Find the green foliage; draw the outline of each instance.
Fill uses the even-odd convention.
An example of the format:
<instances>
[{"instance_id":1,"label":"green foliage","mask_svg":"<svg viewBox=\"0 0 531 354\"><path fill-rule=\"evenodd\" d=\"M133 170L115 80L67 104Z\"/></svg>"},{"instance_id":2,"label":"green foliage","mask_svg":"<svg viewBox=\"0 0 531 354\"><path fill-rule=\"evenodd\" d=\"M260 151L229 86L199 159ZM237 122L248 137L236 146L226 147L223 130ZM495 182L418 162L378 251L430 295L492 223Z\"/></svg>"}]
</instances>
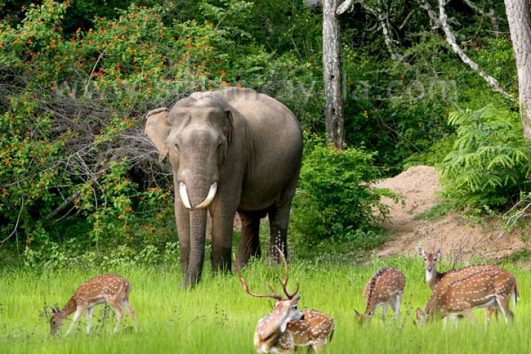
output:
<instances>
[{"instance_id":1,"label":"green foliage","mask_svg":"<svg viewBox=\"0 0 531 354\"><path fill-rule=\"evenodd\" d=\"M36 247L25 247L22 257L23 266L29 269L39 269L50 271L75 267L79 269L85 269L93 267L100 267L110 269L118 267L128 267L137 265L148 266L156 266L165 265L169 266L178 264L178 247L177 242L168 242L158 247L151 245L146 245L142 247L133 248L125 244L119 245L112 249L110 248L105 252L97 252L90 250L84 250L82 244L79 239L72 238L62 243L49 240Z\"/></svg>"},{"instance_id":2,"label":"green foliage","mask_svg":"<svg viewBox=\"0 0 531 354\"><path fill-rule=\"evenodd\" d=\"M312 139L306 143L308 147L305 153L298 191L294 201L294 209L292 223L294 231L307 242L314 243L335 238L342 238L350 240L358 248L369 248L374 245L376 237L365 237L363 232L370 230L378 215L382 217L387 214L387 209L380 201L380 196L394 196L390 191L370 186L381 176L380 172L373 164L374 154L360 149L350 148L340 151L328 146L318 139Z\"/></svg>"},{"instance_id":3,"label":"green foliage","mask_svg":"<svg viewBox=\"0 0 531 354\"><path fill-rule=\"evenodd\" d=\"M414 15L407 26L418 26L409 32L392 34L408 36L402 48L395 48L404 57L402 62L391 61L387 52L380 32L367 34L366 25L360 28L347 28L343 36L348 44L344 50L344 67L346 89L345 128L347 141L352 144L365 146L368 150L378 152L375 162L386 167L386 175L397 174L414 161L431 165L442 161L443 156L432 146L441 139L450 142L453 138L454 128L448 125L446 117L453 106L478 109L490 103L500 107L512 108L503 96L494 93L482 78L467 67L453 51L449 50L445 39L429 31L424 22ZM469 47L465 48L466 52L484 70L498 79L502 87L511 92L517 92L517 85L512 45L506 36L493 38L489 35L478 37L478 25L485 32L485 23L472 23L462 31L472 31L473 39L463 36L463 40L470 40ZM362 46L350 45L361 38L368 40ZM471 21L466 16L463 21ZM370 38L372 34L379 38ZM407 11L408 17L413 12Z\"/></svg>"},{"instance_id":4,"label":"green foliage","mask_svg":"<svg viewBox=\"0 0 531 354\"><path fill-rule=\"evenodd\" d=\"M307 109L306 105L321 106L320 97L302 101L296 89L313 81L316 70L291 54L276 54L255 43L251 18L255 10L251 2L207 1L191 5L196 13L171 19L174 8L168 4L150 7L131 5L126 9L109 10L105 17L93 17L87 27L69 33L63 27L65 19L72 20L73 13L91 17L92 11L101 15L100 9L89 9L86 1L64 2L45 0L39 5L30 6L21 20L6 19L0 23L0 167L0 231L24 242L29 251L36 252L73 239L84 246L72 250L95 249L100 257L106 248L124 245L132 252L153 246L161 250L169 237L176 237L172 211L172 188L166 176L168 168L157 162L152 146L147 143L143 133L143 117L148 110L164 105L169 106L177 99L192 92L238 85L253 87L281 98L305 121L317 121L318 109ZM157 233L153 225L165 225ZM123 9L124 2L117 1L116 6ZM201 21L193 17L200 15Z\"/></svg>"},{"instance_id":5,"label":"green foliage","mask_svg":"<svg viewBox=\"0 0 531 354\"><path fill-rule=\"evenodd\" d=\"M345 67L347 99L345 129L347 141L358 146L365 146L367 150L377 152L375 159L377 163L386 167L385 174L396 174L403 169L404 160L416 153L424 153L432 146L433 142L448 135L451 131L445 121L445 113L450 102L455 100L456 91L455 82L450 79L434 79L430 68L419 64L414 67L403 64L395 64L388 59L388 65L382 66L381 61L375 59L370 55L347 49L345 53ZM416 48L415 55L422 56L427 55L422 48Z\"/></svg>"},{"instance_id":6,"label":"green foliage","mask_svg":"<svg viewBox=\"0 0 531 354\"><path fill-rule=\"evenodd\" d=\"M452 149L454 143L455 137L452 135L443 137L441 140L434 142L432 146L428 148L424 151L418 152L404 159L404 168L406 169L411 167L420 165L437 166L448 154Z\"/></svg>"},{"instance_id":7,"label":"green foliage","mask_svg":"<svg viewBox=\"0 0 531 354\"><path fill-rule=\"evenodd\" d=\"M491 105L476 111L452 112L449 117L449 123L457 128L457 137L452 150L440 165L446 196L456 204L460 206L480 206L497 207L504 206L517 198L520 192L525 191L529 192L531 185L529 181L531 170L530 145L523 137L522 130L518 114L497 109Z\"/></svg>"},{"instance_id":8,"label":"green foliage","mask_svg":"<svg viewBox=\"0 0 531 354\"><path fill-rule=\"evenodd\" d=\"M119 163L113 161L110 165L110 172L101 177L100 186L102 193L97 197L101 201L94 200L94 195L92 192L95 187L91 182L84 185L80 197L81 204L79 209L88 215L88 220L92 225L92 229L89 235L96 244L103 238L119 239L128 234L128 226L133 222L132 205L131 195L135 190L135 186L126 176L127 161L122 161Z\"/></svg>"}]
</instances>

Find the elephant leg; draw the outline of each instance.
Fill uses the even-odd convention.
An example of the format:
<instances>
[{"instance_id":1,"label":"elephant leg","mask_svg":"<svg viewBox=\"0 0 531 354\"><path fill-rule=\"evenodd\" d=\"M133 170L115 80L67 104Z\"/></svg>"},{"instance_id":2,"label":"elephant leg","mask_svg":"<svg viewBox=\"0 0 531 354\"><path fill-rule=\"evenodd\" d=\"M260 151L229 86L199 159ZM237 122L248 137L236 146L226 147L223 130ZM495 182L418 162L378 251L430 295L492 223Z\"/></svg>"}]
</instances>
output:
<instances>
[{"instance_id":1,"label":"elephant leg","mask_svg":"<svg viewBox=\"0 0 531 354\"><path fill-rule=\"evenodd\" d=\"M270 230L269 253L270 258L275 262L278 263L280 262L280 256L276 248L277 247L280 249L286 258L288 257L287 246L287 230L289 219L289 202L286 208L286 206L279 208L272 207L268 214L270 222Z\"/></svg>"},{"instance_id":2,"label":"elephant leg","mask_svg":"<svg viewBox=\"0 0 531 354\"><path fill-rule=\"evenodd\" d=\"M232 234L235 211L231 212L221 213L216 212L211 213L212 219L212 255L211 253L212 268L214 272L227 272L231 270L232 252Z\"/></svg>"},{"instance_id":3,"label":"elephant leg","mask_svg":"<svg viewBox=\"0 0 531 354\"><path fill-rule=\"evenodd\" d=\"M261 257L259 234L260 223L261 213L239 211L241 222L241 235L239 248L238 265L239 268L243 267L251 257Z\"/></svg>"},{"instance_id":4,"label":"elephant leg","mask_svg":"<svg viewBox=\"0 0 531 354\"><path fill-rule=\"evenodd\" d=\"M288 257L287 240L287 235L291 203L296 190L300 169L297 169L291 177L281 196L280 201L278 202L269 209L268 214L270 222L270 231L269 256L274 262L279 263L280 261L280 257L275 247L276 246L281 250L286 258Z\"/></svg>"},{"instance_id":5,"label":"elephant leg","mask_svg":"<svg viewBox=\"0 0 531 354\"><path fill-rule=\"evenodd\" d=\"M190 249L190 214L188 210L182 206L176 195L175 212L176 222L178 235L179 239L180 259L182 273L185 275L187 274L189 261Z\"/></svg>"}]
</instances>

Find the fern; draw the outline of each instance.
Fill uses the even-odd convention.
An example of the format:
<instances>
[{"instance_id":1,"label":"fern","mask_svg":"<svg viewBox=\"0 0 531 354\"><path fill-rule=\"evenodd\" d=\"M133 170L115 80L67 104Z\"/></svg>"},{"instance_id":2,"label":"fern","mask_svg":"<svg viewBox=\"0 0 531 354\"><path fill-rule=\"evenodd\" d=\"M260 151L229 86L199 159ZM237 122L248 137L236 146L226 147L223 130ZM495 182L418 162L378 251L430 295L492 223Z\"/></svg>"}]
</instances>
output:
<instances>
[{"instance_id":1,"label":"fern","mask_svg":"<svg viewBox=\"0 0 531 354\"><path fill-rule=\"evenodd\" d=\"M523 138L521 125L518 114L512 112L499 110L490 105L475 111L452 112L449 116L449 124L456 128L457 137L452 149L439 166L442 173L442 182L445 188L445 195L458 206L476 206L503 207L520 195L531 190L530 176L531 172L530 143Z\"/></svg>"}]
</instances>

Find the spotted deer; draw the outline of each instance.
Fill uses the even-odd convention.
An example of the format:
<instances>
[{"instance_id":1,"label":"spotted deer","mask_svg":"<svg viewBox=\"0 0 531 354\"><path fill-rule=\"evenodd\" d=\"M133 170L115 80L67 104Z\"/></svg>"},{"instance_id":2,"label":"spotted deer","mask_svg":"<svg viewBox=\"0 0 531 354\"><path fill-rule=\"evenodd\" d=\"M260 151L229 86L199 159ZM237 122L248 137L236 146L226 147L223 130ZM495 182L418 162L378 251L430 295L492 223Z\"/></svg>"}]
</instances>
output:
<instances>
[{"instance_id":1,"label":"spotted deer","mask_svg":"<svg viewBox=\"0 0 531 354\"><path fill-rule=\"evenodd\" d=\"M374 274L374 275L367 283L364 290L364 297L366 301L366 308L363 314L355 310L355 313L359 324L361 325L369 320L374 314L377 307L382 307L382 317L385 321L388 307L390 306L393 312L395 319L398 318L400 309L401 301L405 285L405 278L402 272L392 267L384 267Z\"/></svg>"},{"instance_id":2,"label":"spotted deer","mask_svg":"<svg viewBox=\"0 0 531 354\"><path fill-rule=\"evenodd\" d=\"M90 330L90 321L92 316L93 310L96 305L106 303L112 308L116 316L117 320L114 330L116 332L123 316L122 306L126 310L132 319L136 322L135 314L129 303L129 295L131 288L130 283L125 279L117 275L107 274L103 275L99 275L87 281L77 288L74 294L66 304L62 310L58 308L53 308L50 323L51 334L55 334L59 328L70 314L74 313L73 319L65 335L66 336L70 333L84 311L87 310L86 319L86 333L89 334Z\"/></svg>"},{"instance_id":3,"label":"spotted deer","mask_svg":"<svg viewBox=\"0 0 531 354\"><path fill-rule=\"evenodd\" d=\"M239 277L240 283L246 293L254 297L263 298L273 298L276 302L274 308L270 313L258 321L254 336L254 345L257 352L262 353L276 352L285 353L292 353L298 347L311 347L317 353L322 352L333 337L334 329L334 321L330 316L315 310L298 310L298 304L301 296L296 296L299 290L299 284L294 292L290 293L287 289L289 274L287 262L281 250L277 249L284 267L285 276L281 283L284 298L270 286L271 294L258 294L250 290L249 286L237 267L235 270Z\"/></svg>"},{"instance_id":4,"label":"spotted deer","mask_svg":"<svg viewBox=\"0 0 531 354\"><path fill-rule=\"evenodd\" d=\"M490 271L498 271L502 269L494 265L473 265L461 269L444 272L437 272L437 264L442 257L442 252L439 248L435 253L427 252L423 248L417 247L416 250L418 254L422 257L425 265L425 275L428 286L433 290L442 279L446 277L449 277L453 279L459 279L479 272ZM494 314L497 321L498 319L498 312L496 306L485 307L486 319L487 324Z\"/></svg>"},{"instance_id":5,"label":"spotted deer","mask_svg":"<svg viewBox=\"0 0 531 354\"><path fill-rule=\"evenodd\" d=\"M424 311L418 308L416 314L418 320L423 321L427 319L444 318L446 324L446 319L449 317L454 320L461 316L466 318L474 324L475 320L471 310L475 308L486 307L494 307L501 312L507 322L512 321L514 317L509 305L510 299L512 296L515 307L518 299L518 294L516 281L512 274L499 268L480 271L470 274L467 269L459 270L452 273L454 277L443 277L434 289Z\"/></svg>"}]
</instances>

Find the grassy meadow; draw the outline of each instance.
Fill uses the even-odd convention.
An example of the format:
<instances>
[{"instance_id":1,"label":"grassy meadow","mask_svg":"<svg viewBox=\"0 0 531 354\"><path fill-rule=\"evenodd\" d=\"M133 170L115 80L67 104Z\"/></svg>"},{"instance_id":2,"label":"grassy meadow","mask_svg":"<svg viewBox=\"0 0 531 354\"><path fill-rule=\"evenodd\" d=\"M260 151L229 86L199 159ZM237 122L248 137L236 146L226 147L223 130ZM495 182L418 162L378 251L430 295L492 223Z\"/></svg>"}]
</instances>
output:
<instances>
[{"instance_id":1,"label":"grassy meadow","mask_svg":"<svg viewBox=\"0 0 531 354\"><path fill-rule=\"evenodd\" d=\"M115 319L111 310L103 306L96 307L90 337L85 334L84 317L69 337L51 337L48 333L49 305L64 305L79 284L100 271L74 269L43 273L24 270L3 270L0 277L0 353L169 353L255 353L252 341L256 322L270 310L272 305L270 300L253 298L244 293L235 276L211 276L208 272L199 286L189 292L180 288L180 275L175 267L129 267L110 271L123 275L132 283L131 303L139 320L139 330L135 332L127 316L118 334L111 334ZM519 283L521 300L515 312L515 322L511 325L492 322L488 328L483 327L483 311L476 310L477 325L473 326L463 321L455 329L451 325L443 332L441 322L416 327L413 323L414 309L425 304L430 293L424 281L422 261L416 258L402 258L384 261L377 260L366 266L332 265L323 267L297 260L291 267L291 286L300 281L302 295L301 308L314 308L333 315L337 329L327 352L336 353L523 353L531 352L531 338L529 331L531 308L527 300L531 279L528 273L508 264L505 268L514 273ZM380 320L380 310L368 326L359 329L354 320L353 309L363 310L362 292L365 282L378 269L385 265L391 265L403 270L407 280L400 322ZM264 265L262 261L257 261L243 271L253 291L266 292L266 283L275 283L276 275L282 270ZM68 320L60 330L63 334L68 325Z\"/></svg>"}]
</instances>

